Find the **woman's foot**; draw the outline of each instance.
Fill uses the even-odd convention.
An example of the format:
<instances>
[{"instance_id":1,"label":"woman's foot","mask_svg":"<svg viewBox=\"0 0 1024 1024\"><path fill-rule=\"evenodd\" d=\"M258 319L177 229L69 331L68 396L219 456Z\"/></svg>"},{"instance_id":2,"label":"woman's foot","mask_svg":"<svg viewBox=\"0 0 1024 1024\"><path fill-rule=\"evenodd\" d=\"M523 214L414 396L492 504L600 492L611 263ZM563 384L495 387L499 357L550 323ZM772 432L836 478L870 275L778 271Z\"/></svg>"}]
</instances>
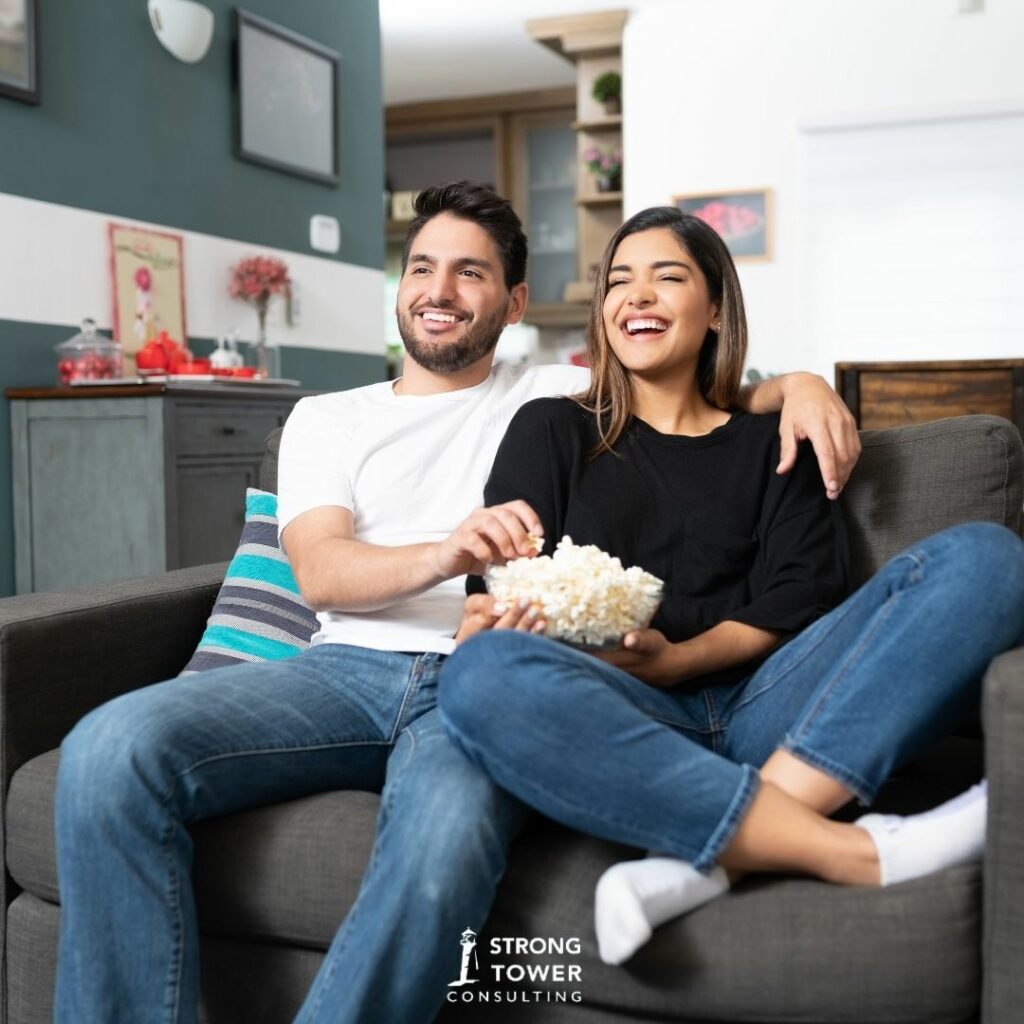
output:
<instances>
[{"instance_id":1,"label":"woman's foot","mask_svg":"<svg viewBox=\"0 0 1024 1024\"><path fill-rule=\"evenodd\" d=\"M618 863L607 870L599 880L595 894L595 922L600 958L607 964L622 964L650 939L653 929L668 920L694 909L727 891L730 884L723 869L716 866L709 875L702 874L685 861L668 857L649 857L643 860Z\"/></svg>"},{"instance_id":2,"label":"woman's foot","mask_svg":"<svg viewBox=\"0 0 1024 1024\"><path fill-rule=\"evenodd\" d=\"M984 852L987 809L987 782L983 781L957 797L925 813L907 816L868 814L853 823L868 832L877 848L880 871L880 884L884 886L923 876L948 867L979 860Z\"/></svg>"}]
</instances>

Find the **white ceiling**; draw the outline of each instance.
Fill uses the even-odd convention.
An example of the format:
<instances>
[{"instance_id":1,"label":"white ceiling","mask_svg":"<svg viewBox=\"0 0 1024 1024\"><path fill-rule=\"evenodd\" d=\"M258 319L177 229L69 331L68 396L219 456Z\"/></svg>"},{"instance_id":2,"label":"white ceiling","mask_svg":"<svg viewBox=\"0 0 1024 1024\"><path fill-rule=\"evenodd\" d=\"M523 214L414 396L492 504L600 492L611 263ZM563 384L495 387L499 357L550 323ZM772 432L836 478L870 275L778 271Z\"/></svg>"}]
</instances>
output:
<instances>
[{"instance_id":1,"label":"white ceiling","mask_svg":"<svg viewBox=\"0 0 1024 1024\"><path fill-rule=\"evenodd\" d=\"M667 0L499 0L470 3L465 0L379 0L385 104L404 103L430 99L517 91L573 84L575 77L573 64L530 38L524 24L529 19L610 9L633 9Z\"/></svg>"}]
</instances>

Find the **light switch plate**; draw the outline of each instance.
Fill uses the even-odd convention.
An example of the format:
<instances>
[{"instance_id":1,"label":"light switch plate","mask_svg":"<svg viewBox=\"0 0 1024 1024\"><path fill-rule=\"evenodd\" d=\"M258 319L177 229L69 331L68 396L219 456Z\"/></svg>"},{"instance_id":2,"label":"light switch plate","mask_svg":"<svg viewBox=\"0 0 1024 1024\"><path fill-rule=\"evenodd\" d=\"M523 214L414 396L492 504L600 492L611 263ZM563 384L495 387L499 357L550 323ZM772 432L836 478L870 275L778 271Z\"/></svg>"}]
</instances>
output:
<instances>
[{"instance_id":1,"label":"light switch plate","mask_svg":"<svg viewBox=\"0 0 1024 1024\"><path fill-rule=\"evenodd\" d=\"M340 227L337 219L331 216L318 214L312 217L310 221L310 245L315 250L335 254L340 250Z\"/></svg>"}]
</instances>

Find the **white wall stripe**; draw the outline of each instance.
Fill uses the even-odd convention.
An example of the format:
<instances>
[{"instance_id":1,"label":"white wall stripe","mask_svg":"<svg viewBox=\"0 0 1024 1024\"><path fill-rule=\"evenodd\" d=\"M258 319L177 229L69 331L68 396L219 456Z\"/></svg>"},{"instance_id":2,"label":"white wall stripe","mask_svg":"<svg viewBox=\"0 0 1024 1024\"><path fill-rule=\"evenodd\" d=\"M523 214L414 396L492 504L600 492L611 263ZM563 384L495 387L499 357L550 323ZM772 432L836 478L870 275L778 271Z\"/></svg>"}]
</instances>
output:
<instances>
[{"instance_id":1,"label":"white wall stripe","mask_svg":"<svg viewBox=\"0 0 1024 1024\"><path fill-rule=\"evenodd\" d=\"M157 224L14 196L0 192L0 319L39 323L74 324L91 315L102 329L110 329L112 303L108 264L107 225L111 220L180 233L184 239L187 330L191 336L217 337L237 327L242 340L254 340L256 331L255 310L227 295L228 270L238 259L257 252L284 258L299 286L300 320L294 328L285 325L283 303L275 303L268 318L269 339L278 345L383 355L385 343L384 272L310 255L179 229L173 225Z\"/></svg>"}]
</instances>

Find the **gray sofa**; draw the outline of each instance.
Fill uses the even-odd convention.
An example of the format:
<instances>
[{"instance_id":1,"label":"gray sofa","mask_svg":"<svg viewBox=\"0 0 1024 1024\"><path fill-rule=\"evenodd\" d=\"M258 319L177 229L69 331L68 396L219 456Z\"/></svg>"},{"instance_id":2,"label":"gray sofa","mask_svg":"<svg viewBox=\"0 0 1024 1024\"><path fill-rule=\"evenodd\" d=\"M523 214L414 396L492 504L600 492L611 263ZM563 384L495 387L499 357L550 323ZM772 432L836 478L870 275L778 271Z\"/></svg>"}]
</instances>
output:
<instances>
[{"instance_id":1,"label":"gray sofa","mask_svg":"<svg viewBox=\"0 0 1024 1024\"><path fill-rule=\"evenodd\" d=\"M1024 648L1000 657L990 667L984 686L984 746L977 720L891 780L877 806L909 810L927 807L987 773L991 797L988 845L983 868L961 867L885 891L835 887L807 879L762 877L742 883L726 897L664 927L628 966L614 969L597 961L591 922L593 886L604 868L632 852L537 819L519 840L479 949L484 970L488 936L581 937L579 985L505 984L504 990L542 991L529 1002L447 1005L440 1020L607 1023L611 1021L734 1022L1017 1022L1024 1017L1024 658ZM63 593L46 593L0 601L0 768L4 776L3 1024L42 1024L50 1019L59 914L52 831L52 800L58 744L85 712L119 693L176 675L190 656L214 600L223 564ZM370 849L378 797L364 792L333 792L198 824L195 879L202 932L203 1019L218 1024L279 1024L290 1020L354 894ZM994 520L1021 532L1022 444L1016 428L998 417L974 416L863 434L864 455L842 499L851 525L856 570L861 579L914 539L963 520ZM269 439L263 485L275 487L277 437ZM581 1004L563 993L581 991Z\"/></svg>"}]
</instances>

